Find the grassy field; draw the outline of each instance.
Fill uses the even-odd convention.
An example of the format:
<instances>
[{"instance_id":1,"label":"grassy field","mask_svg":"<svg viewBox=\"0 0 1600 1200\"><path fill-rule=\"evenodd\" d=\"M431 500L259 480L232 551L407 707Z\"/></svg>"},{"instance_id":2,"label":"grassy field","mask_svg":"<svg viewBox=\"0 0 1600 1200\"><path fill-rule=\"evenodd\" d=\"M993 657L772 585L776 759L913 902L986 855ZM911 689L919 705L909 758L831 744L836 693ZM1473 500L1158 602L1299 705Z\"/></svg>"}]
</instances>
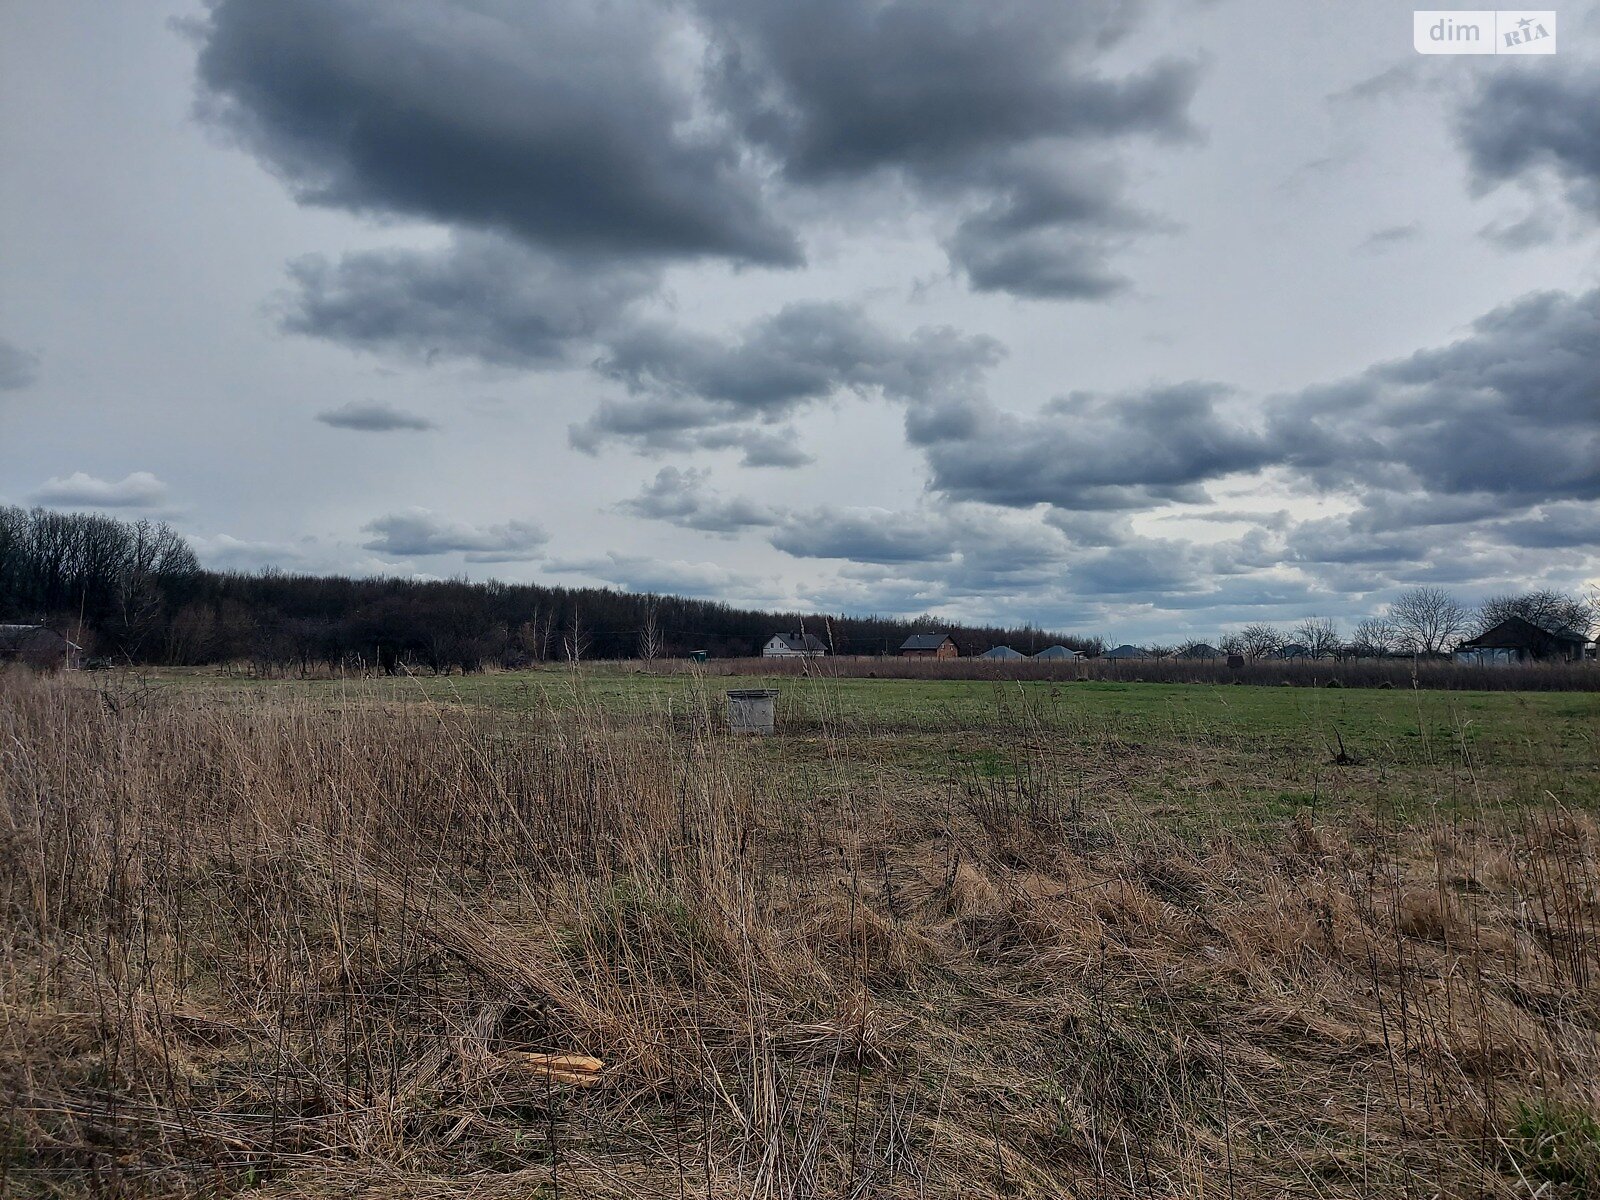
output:
<instances>
[{"instance_id":1,"label":"grassy field","mask_svg":"<svg viewBox=\"0 0 1600 1200\"><path fill-rule=\"evenodd\" d=\"M47 679L0 673L0 1194L52 1196L475 1197L1542 1197L1600 1197L1600 706L1592 693L1454 693L1138 684L783 678L779 735L734 739L721 728L724 680L597 669L447 678L261 681L199 672ZM604 1066L553 1072L540 1054Z\"/></svg>"},{"instance_id":2,"label":"grassy field","mask_svg":"<svg viewBox=\"0 0 1600 1200\"><path fill-rule=\"evenodd\" d=\"M1559 803L1587 810L1600 803L1600 693L1333 689L1096 682L1070 683L655 674L625 668L599 667L460 676L418 676L397 681L259 680L198 672L165 672L153 677L154 687L199 694L218 704L286 694L333 707L382 701L521 714L593 708L624 724L718 719L727 687L778 688L778 737L746 747L777 774L825 765L833 779L927 794L971 774L1009 776L1043 770L1094 797L1097 809L1167 818L1170 823L1212 822L1271 827L1297 811L1365 809L1385 816L1468 812L1475 806Z\"/></svg>"}]
</instances>

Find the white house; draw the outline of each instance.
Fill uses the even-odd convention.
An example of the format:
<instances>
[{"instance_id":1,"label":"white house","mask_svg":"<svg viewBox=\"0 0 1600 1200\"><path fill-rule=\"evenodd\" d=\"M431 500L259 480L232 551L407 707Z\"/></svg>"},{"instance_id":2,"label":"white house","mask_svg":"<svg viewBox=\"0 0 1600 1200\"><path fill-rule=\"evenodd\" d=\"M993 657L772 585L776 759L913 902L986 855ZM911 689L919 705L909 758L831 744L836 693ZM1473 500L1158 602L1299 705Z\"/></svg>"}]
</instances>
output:
<instances>
[{"instance_id":1,"label":"white house","mask_svg":"<svg viewBox=\"0 0 1600 1200\"><path fill-rule=\"evenodd\" d=\"M827 655L827 647L821 640L810 634L776 634L763 646L762 657L788 658L803 657L819 657Z\"/></svg>"}]
</instances>

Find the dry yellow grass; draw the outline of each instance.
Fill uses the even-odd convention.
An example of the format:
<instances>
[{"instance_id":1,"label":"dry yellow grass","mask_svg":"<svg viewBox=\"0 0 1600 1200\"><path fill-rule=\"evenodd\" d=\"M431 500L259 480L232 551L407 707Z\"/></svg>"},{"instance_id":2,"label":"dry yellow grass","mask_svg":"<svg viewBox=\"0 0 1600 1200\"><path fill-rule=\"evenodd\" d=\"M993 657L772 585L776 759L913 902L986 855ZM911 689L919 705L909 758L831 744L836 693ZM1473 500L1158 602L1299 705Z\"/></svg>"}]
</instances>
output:
<instances>
[{"instance_id":1,"label":"dry yellow grass","mask_svg":"<svg viewBox=\"0 0 1600 1200\"><path fill-rule=\"evenodd\" d=\"M826 781L825 766L798 773L721 735L704 713L617 725L596 709L497 714L272 698L222 708L179 694L112 708L72 682L0 675L0 1015L0 1194L94 1195L730 1197L1581 1196L1600 1195L1597 829L1588 815L1551 808L1435 826L1291 823L1275 844L1182 840L1059 801L1046 774L956 785L946 805ZM513 1065L524 1055L593 1056L605 1062L597 1086Z\"/></svg>"}]
</instances>

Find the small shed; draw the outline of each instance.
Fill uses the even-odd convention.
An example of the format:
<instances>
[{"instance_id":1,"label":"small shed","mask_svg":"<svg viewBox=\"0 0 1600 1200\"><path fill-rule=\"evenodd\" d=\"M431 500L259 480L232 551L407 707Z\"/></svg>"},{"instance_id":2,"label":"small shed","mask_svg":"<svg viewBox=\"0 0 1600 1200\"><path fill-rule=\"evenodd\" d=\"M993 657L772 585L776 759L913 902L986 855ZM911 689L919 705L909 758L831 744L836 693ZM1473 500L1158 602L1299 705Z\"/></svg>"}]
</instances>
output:
<instances>
[{"instance_id":1,"label":"small shed","mask_svg":"<svg viewBox=\"0 0 1600 1200\"><path fill-rule=\"evenodd\" d=\"M814 635L802 633L776 634L763 645L762 657L787 658L800 658L821 657L827 655L827 646Z\"/></svg>"},{"instance_id":2,"label":"small shed","mask_svg":"<svg viewBox=\"0 0 1600 1200\"><path fill-rule=\"evenodd\" d=\"M1146 651L1130 644L1122 644L1105 653L1103 657L1109 660L1141 660L1150 657Z\"/></svg>"},{"instance_id":3,"label":"small shed","mask_svg":"<svg viewBox=\"0 0 1600 1200\"><path fill-rule=\"evenodd\" d=\"M15 662L41 670L74 669L77 665L78 646L57 631L41 625L5 624L0 626L0 664Z\"/></svg>"},{"instance_id":4,"label":"small shed","mask_svg":"<svg viewBox=\"0 0 1600 1200\"><path fill-rule=\"evenodd\" d=\"M924 658L953 659L959 657L959 650L955 642L948 634L940 633L912 634L903 642L899 651L900 656L911 658Z\"/></svg>"},{"instance_id":5,"label":"small shed","mask_svg":"<svg viewBox=\"0 0 1600 1200\"><path fill-rule=\"evenodd\" d=\"M1458 662L1488 665L1540 661L1573 662L1583 660L1587 636L1580 631L1566 627L1550 628L1519 616L1512 616L1475 637L1460 644L1455 657Z\"/></svg>"},{"instance_id":6,"label":"small shed","mask_svg":"<svg viewBox=\"0 0 1600 1200\"><path fill-rule=\"evenodd\" d=\"M1031 657L1037 661L1075 661L1080 660L1085 656L1080 652L1059 644L1057 644L1040 651Z\"/></svg>"},{"instance_id":7,"label":"small shed","mask_svg":"<svg viewBox=\"0 0 1600 1200\"><path fill-rule=\"evenodd\" d=\"M1025 656L1011 647L1004 645L1000 645L991 648L976 657L983 660L996 661L1018 661L1023 660Z\"/></svg>"}]
</instances>

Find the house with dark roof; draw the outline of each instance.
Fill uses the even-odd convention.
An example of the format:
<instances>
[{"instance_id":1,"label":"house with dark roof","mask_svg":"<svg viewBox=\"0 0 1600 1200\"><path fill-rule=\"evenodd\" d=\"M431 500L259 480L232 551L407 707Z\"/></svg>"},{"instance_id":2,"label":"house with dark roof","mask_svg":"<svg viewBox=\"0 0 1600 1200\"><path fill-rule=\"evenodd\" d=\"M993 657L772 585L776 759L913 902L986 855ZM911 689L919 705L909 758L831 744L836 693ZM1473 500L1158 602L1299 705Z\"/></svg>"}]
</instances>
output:
<instances>
[{"instance_id":1,"label":"house with dark roof","mask_svg":"<svg viewBox=\"0 0 1600 1200\"><path fill-rule=\"evenodd\" d=\"M1180 649L1177 658L1192 660L1216 660L1225 657L1222 652L1216 647L1206 643L1195 643Z\"/></svg>"},{"instance_id":2,"label":"house with dark roof","mask_svg":"<svg viewBox=\"0 0 1600 1200\"><path fill-rule=\"evenodd\" d=\"M821 657L827 655L827 647L822 641L813 635L805 633L794 633L790 634L775 634L762 648L762 657L787 658L800 658Z\"/></svg>"},{"instance_id":3,"label":"house with dark roof","mask_svg":"<svg viewBox=\"0 0 1600 1200\"><path fill-rule=\"evenodd\" d=\"M1145 659L1149 657L1146 651L1130 644L1123 644L1106 652L1103 657L1109 660L1134 660Z\"/></svg>"},{"instance_id":4,"label":"house with dark roof","mask_svg":"<svg viewBox=\"0 0 1600 1200\"><path fill-rule=\"evenodd\" d=\"M1027 657L1009 646L998 645L976 656L978 659L993 661L1018 661Z\"/></svg>"},{"instance_id":5,"label":"house with dark roof","mask_svg":"<svg viewBox=\"0 0 1600 1200\"><path fill-rule=\"evenodd\" d=\"M1058 644L1040 651L1031 657L1036 661L1075 661L1080 660L1085 656L1080 652Z\"/></svg>"},{"instance_id":6,"label":"house with dark roof","mask_svg":"<svg viewBox=\"0 0 1600 1200\"><path fill-rule=\"evenodd\" d=\"M912 635L903 642L899 650L900 657L951 659L959 657L959 650L955 641L946 633L922 633Z\"/></svg>"},{"instance_id":7,"label":"house with dark roof","mask_svg":"<svg viewBox=\"0 0 1600 1200\"><path fill-rule=\"evenodd\" d=\"M42 670L75 669L80 648L60 633L43 625L0 624L0 664L18 663Z\"/></svg>"},{"instance_id":8,"label":"house with dark roof","mask_svg":"<svg viewBox=\"0 0 1600 1200\"><path fill-rule=\"evenodd\" d=\"M1454 656L1457 662L1475 665L1504 665L1527 662L1574 662L1583 660L1588 639L1585 633L1569 627L1548 627L1520 616L1512 616L1459 645Z\"/></svg>"}]
</instances>

